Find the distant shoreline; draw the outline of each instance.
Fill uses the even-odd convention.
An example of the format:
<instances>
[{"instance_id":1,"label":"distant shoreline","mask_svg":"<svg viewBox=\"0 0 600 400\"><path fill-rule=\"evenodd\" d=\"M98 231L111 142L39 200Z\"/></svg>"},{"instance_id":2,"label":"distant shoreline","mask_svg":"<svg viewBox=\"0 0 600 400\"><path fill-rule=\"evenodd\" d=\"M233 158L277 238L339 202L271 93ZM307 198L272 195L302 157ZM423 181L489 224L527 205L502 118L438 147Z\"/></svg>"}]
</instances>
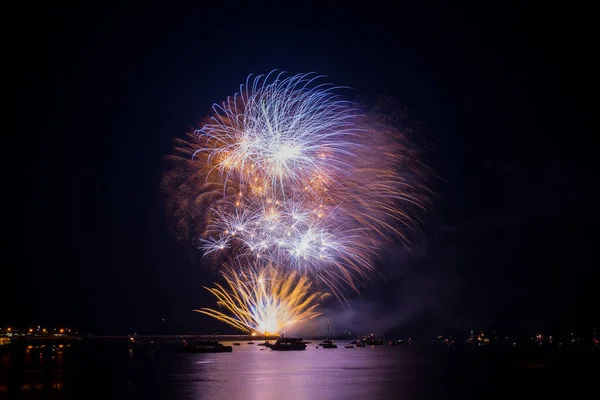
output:
<instances>
[{"instance_id":1,"label":"distant shoreline","mask_svg":"<svg viewBox=\"0 0 600 400\"><path fill-rule=\"evenodd\" d=\"M30 335L11 337L11 342L34 342L38 341L43 342L60 342L89 341L131 341L132 339L136 341L168 341L191 340L208 340L231 341L260 341L265 340L265 336L239 335L196 335L191 334L187 335L97 335L75 336L38 336ZM278 334L270 336L266 336L266 340L275 340L279 338Z\"/></svg>"}]
</instances>

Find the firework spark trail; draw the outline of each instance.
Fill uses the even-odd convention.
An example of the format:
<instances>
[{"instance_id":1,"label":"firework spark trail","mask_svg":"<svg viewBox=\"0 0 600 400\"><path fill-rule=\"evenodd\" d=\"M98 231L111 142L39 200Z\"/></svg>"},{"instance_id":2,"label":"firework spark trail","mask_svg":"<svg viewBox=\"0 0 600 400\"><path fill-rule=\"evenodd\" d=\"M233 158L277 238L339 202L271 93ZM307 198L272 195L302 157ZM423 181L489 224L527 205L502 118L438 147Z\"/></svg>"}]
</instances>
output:
<instances>
[{"instance_id":1,"label":"firework spark trail","mask_svg":"<svg viewBox=\"0 0 600 400\"><path fill-rule=\"evenodd\" d=\"M277 267L272 265L256 269L251 269L242 267L225 269L221 274L227 283L227 287L216 283L214 288L205 288L213 294L218 300L218 304L226 312L205 308L194 311L208 315L232 326L237 329L250 333L257 333L276 334L292 326L320 315L315 309L328 295L317 292L311 292L311 282L309 278L294 272L290 273L284 273Z\"/></svg>"}]
</instances>

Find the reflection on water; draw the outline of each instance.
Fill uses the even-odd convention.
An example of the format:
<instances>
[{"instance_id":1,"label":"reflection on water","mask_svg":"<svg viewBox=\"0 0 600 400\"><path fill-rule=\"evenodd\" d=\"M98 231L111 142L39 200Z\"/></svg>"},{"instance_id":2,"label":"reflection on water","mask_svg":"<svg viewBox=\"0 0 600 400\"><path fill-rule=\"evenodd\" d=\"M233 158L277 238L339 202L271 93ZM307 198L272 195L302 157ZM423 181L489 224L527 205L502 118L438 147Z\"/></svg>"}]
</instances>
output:
<instances>
[{"instance_id":1,"label":"reflection on water","mask_svg":"<svg viewBox=\"0 0 600 400\"><path fill-rule=\"evenodd\" d=\"M0 372L0 399L85 399L89 398L122 399L286 399L433 399L458 398L462 400L475 397L496 398L524 397L537 398L569 386L570 395L586 389L586 376L592 376L600 354L583 355L538 354L535 359L507 350L438 347L434 345L380 346L347 349L340 345L337 349L319 349L309 346L305 352L276 352L254 345L237 346L232 353L206 354L176 354L169 348L131 348L125 344L95 343L79 343L70 347L11 348L10 353L3 353Z\"/></svg>"},{"instance_id":2,"label":"reflection on water","mask_svg":"<svg viewBox=\"0 0 600 400\"><path fill-rule=\"evenodd\" d=\"M2 367L0 371L0 395L10 398L31 399L45 398L50 399L62 399L64 383L64 356L66 348L64 345L36 346L30 345L28 346L12 346L10 350L2 352Z\"/></svg>"}]
</instances>

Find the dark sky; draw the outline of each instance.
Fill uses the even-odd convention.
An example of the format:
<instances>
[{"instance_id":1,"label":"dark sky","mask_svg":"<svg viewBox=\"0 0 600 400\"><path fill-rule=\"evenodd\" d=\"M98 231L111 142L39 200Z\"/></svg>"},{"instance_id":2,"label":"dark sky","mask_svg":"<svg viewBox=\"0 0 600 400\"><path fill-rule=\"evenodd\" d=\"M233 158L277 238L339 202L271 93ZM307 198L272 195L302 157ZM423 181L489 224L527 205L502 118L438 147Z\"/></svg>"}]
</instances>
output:
<instances>
[{"instance_id":1,"label":"dark sky","mask_svg":"<svg viewBox=\"0 0 600 400\"><path fill-rule=\"evenodd\" d=\"M0 323L69 324L93 332L220 332L228 329L201 315L190 313L191 308L215 305L201 287L214 280L209 271L191 262L186 251L169 236L160 202L159 184L163 156L169 152L173 137L180 136L209 112L210 105L235 92L248 74L280 69L294 73L316 71L366 97L391 96L406 106L436 143L428 159L442 179L436 183L436 205L426 227L426 238L409 256L405 250L390 251L386 258L386 279L375 278L363 291L363 302L354 301L359 317L386 315L390 326L461 330L484 325L515 327L585 326L592 320L598 282L593 202L582 190L596 182L591 167L593 141L586 136L584 99L588 72L586 38L573 10L549 8L547 4L527 8L502 2L494 6L416 2L388 8L371 7L369 1L357 9L298 6L286 9L241 8L232 3L197 7L179 5L123 2L114 6L39 6L17 11L9 23L13 70L8 77L10 134L15 138L15 148L4 148L19 194L27 187L28 194L6 213L27 236L14 234L15 250L24 244L24 252L10 250L9 273L1 279L4 295ZM27 202L27 219L10 214Z\"/></svg>"}]
</instances>

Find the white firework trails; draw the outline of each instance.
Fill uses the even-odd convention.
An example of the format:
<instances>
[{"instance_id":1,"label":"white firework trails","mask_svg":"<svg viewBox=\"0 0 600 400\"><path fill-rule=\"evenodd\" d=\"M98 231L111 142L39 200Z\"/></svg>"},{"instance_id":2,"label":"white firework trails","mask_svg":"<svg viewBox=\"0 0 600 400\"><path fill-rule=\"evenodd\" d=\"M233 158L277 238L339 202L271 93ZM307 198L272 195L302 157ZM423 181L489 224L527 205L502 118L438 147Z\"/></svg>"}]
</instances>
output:
<instances>
[{"instance_id":1,"label":"white firework trails","mask_svg":"<svg viewBox=\"0 0 600 400\"><path fill-rule=\"evenodd\" d=\"M371 116L360 115L350 103L340 100L334 92L336 87L316 83L319 76L304 74L285 78L281 75L268 74L251 79L221 105L215 105L210 121L196 132L200 146L193 155L201 162L201 173L205 178L202 199L211 198L206 214L205 232L200 246L207 254L223 252L234 258L246 260L250 263L263 262L310 273L321 279L336 293L340 293L338 283L343 282L356 289L355 278L373 269L372 261L385 237L403 235L403 227L413 227L407 206L420 204L415 185L405 178L416 170L405 140L398 140L399 133Z\"/></svg>"},{"instance_id":2,"label":"white firework trails","mask_svg":"<svg viewBox=\"0 0 600 400\"><path fill-rule=\"evenodd\" d=\"M271 194L270 196L245 198L233 204L229 201L220 201L215 203L213 210L215 214L207 227L207 239L201 240L205 254L226 250L233 251L237 258L252 259L289 267L306 272L316 273L327 282L335 282L341 280L352 283L353 274L360 273L371 266L369 258L376 248L368 239L368 235L363 226L357 226L354 219L344 215L343 209L324 205L306 199L286 198L279 200Z\"/></svg>"},{"instance_id":3,"label":"white firework trails","mask_svg":"<svg viewBox=\"0 0 600 400\"><path fill-rule=\"evenodd\" d=\"M207 148L197 150L209 152L208 161L220 170L225 183L233 178L242 183L252 180L259 176L280 189L294 190L306 186L306 181L320 175L330 178L337 173L346 173L349 167L348 157L353 156L356 144L351 138L359 132L354 121L357 116L350 103L343 101L334 93L335 87L323 84L314 86L315 81L321 77L309 74L295 75L284 79L281 73L269 84L269 75L256 77L251 83L249 77L245 85L241 85L240 92L229 98L221 105L213 106L214 113L209 124L204 125L197 133Z\"/></svg>"}]
</instances>

